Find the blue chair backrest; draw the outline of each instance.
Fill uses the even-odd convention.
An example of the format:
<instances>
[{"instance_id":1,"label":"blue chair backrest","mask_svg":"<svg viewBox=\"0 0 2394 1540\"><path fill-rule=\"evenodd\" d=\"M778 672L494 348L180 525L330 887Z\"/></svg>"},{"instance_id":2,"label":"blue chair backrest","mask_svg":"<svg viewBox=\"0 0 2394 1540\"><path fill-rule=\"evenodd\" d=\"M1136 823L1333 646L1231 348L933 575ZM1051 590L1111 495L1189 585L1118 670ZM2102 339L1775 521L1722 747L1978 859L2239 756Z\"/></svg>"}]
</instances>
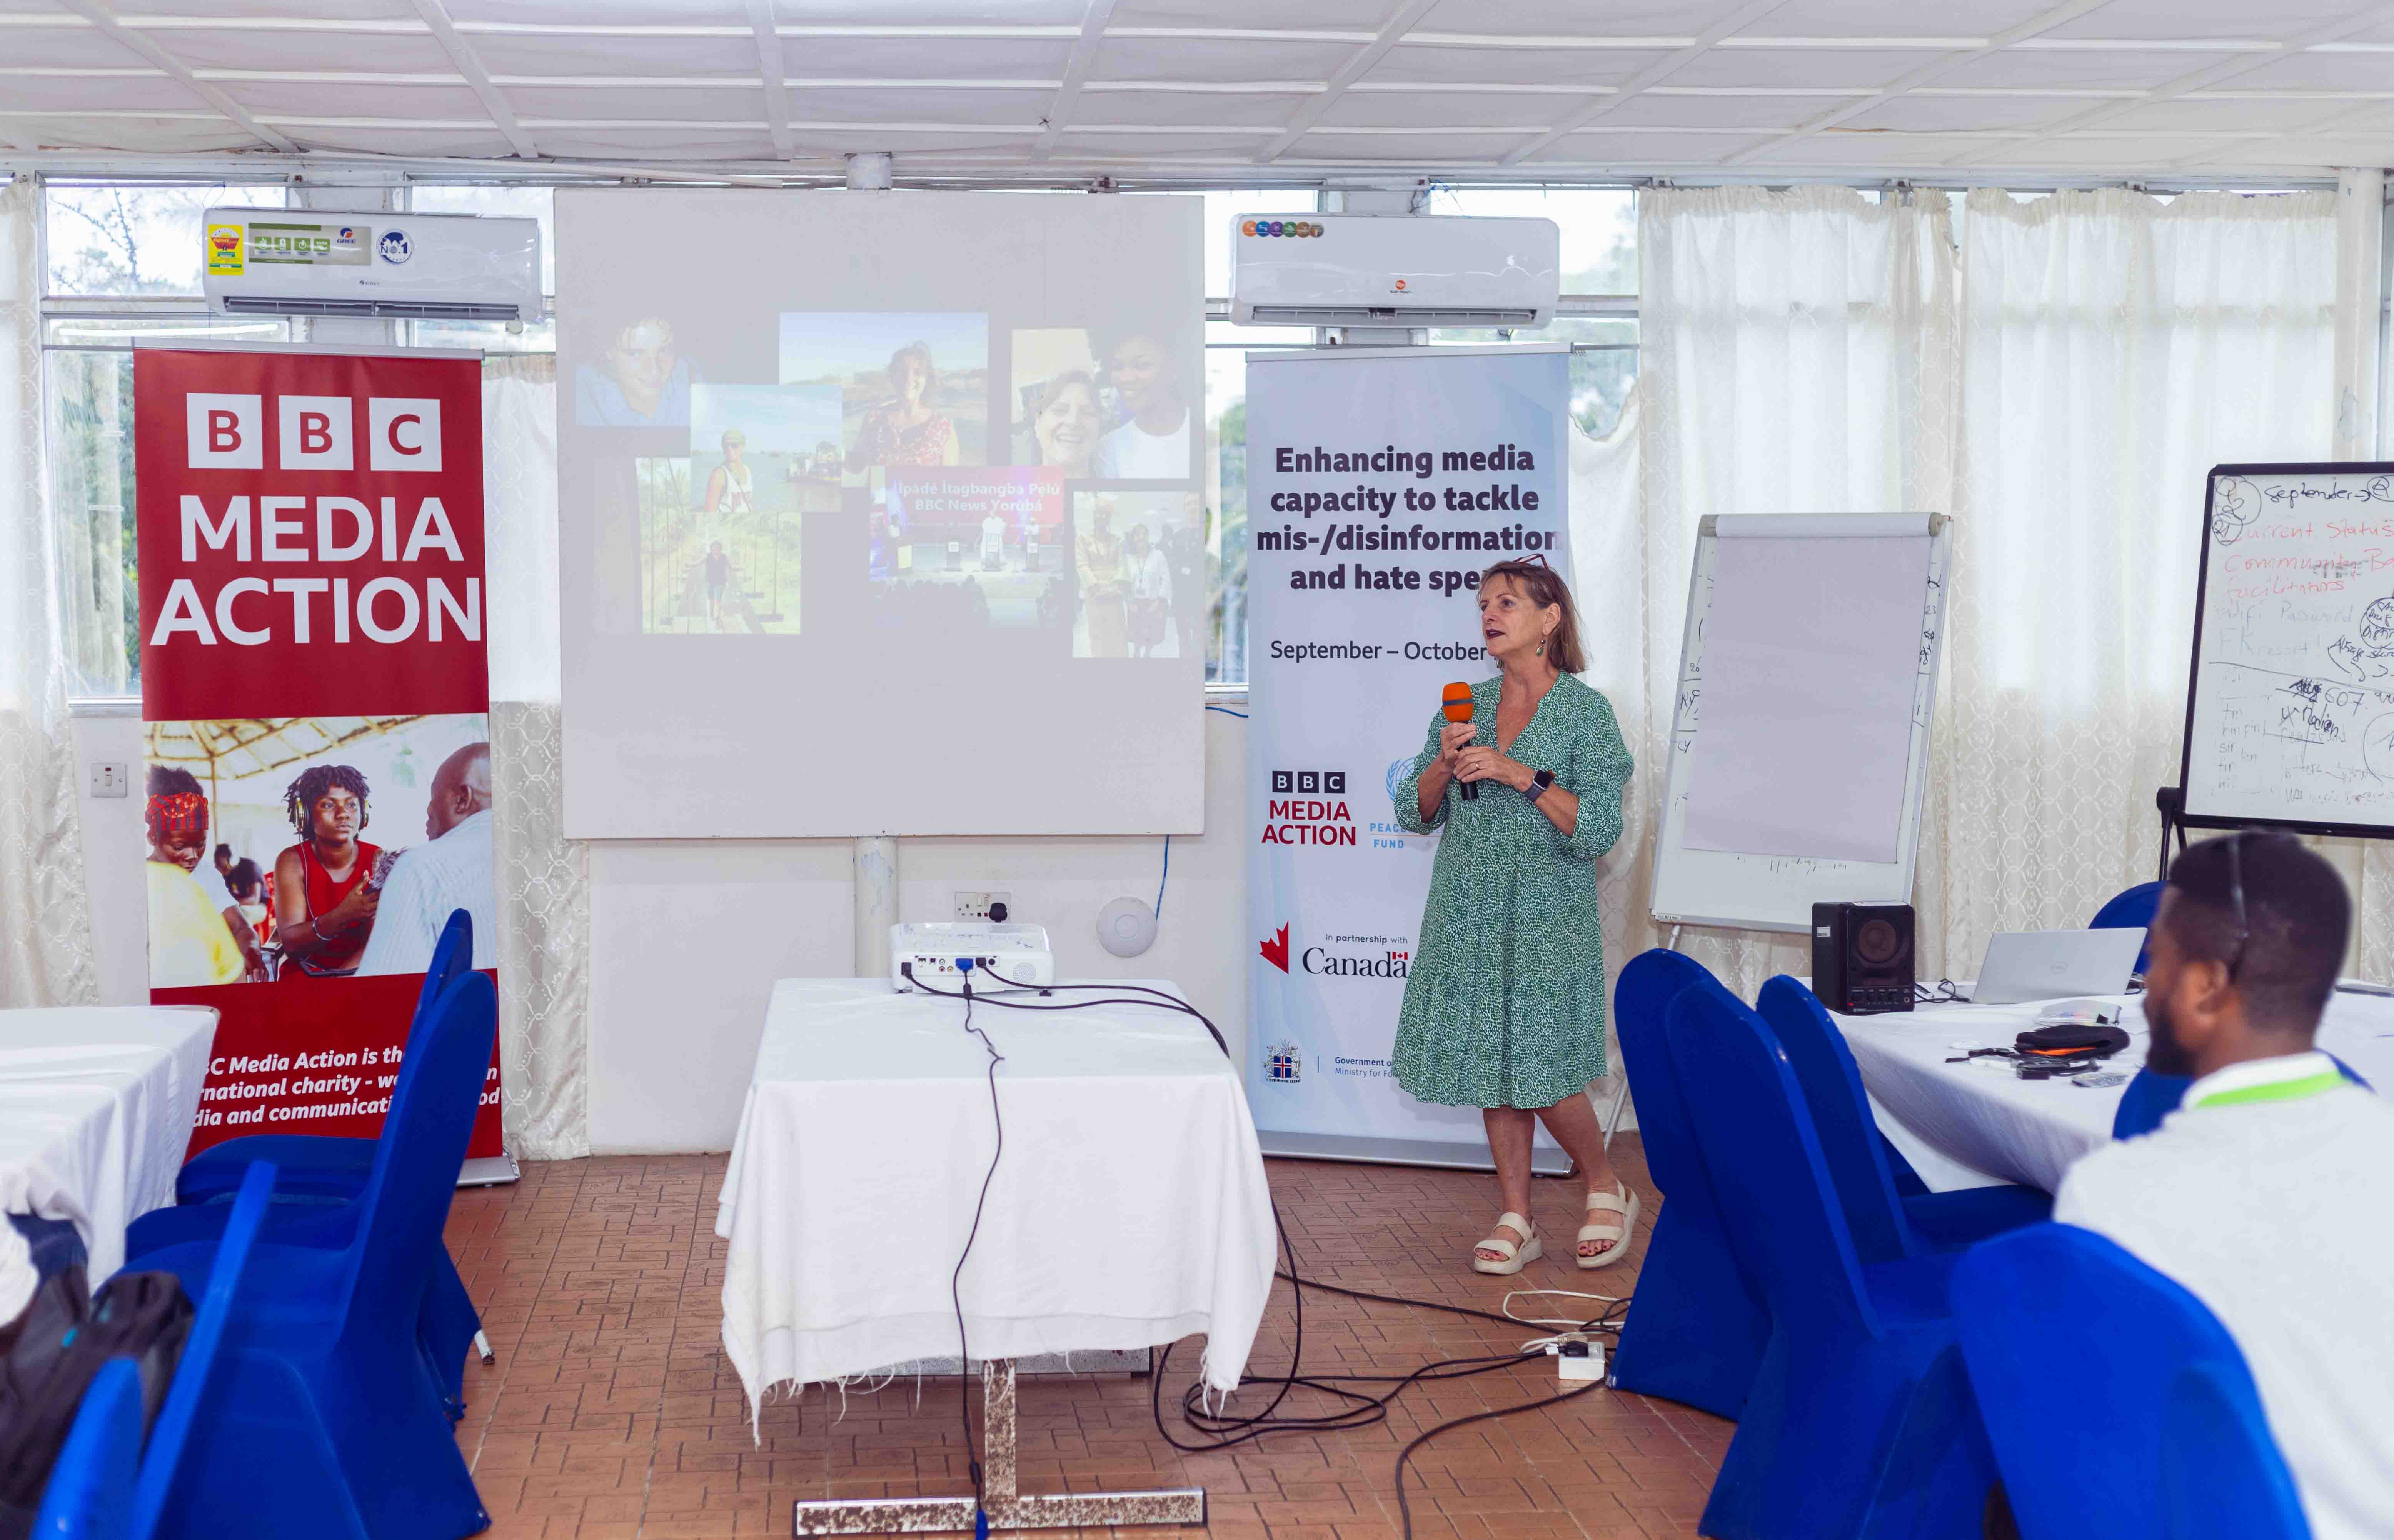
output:
<instances>
[{"instance_id":1,"label":"blue chair backrest","mask_svg":"<svg viewBox=\"0 0 2394 1540\"><path fill-rule=\"evenodd\" d=\"M193 1427L207 1411L211 1380L240 1290L242 1279L271 1200L277 1167L264 1161L250 1164L235 1198L172 1380L154 1424L133 1493L131 1534L143 1540L156 1532L163 1520Z\"/></svg>"},{"instance_id":2,"label":"blue chair backrest","mask_svg":"<svg viewBox=\"0 0 2394 1540\"><path fill-rule=\"evenodd\" d=\"M2152 1131L2172 1112L2178 1107L2195 1077L2164 1074L2141 1067L2126 1086L2115 1113L2111 1136L2116 1140L2135 1138ZM2369 1082L2336 1056L2329 1055L2341 1075L2351 1084L2374 1090Z\"/></svg>"},{"instance_id":3,"label":"blue chair backrest","mask_svg":"<svg viewBox=\"0 0 2394 1540\"><path fill-rule=\"evenodd\" d=\"M104 1364L84 1392L74 1420L49 1473L31 1533L38 1540L130 1540L133 1535L131 1494L142 1447L142 1398L138 1366L132 1359L117 1358Z\"/></svg>"},{"instance_id":4,"label":"blue chair backrest","mask_svg":"<svg viewBox=\"0 0 2394 1540\"><path fill-rule=\"evenodd\" d=\"M1927 1253L1906 1218L1859 1071L1841 1032L1809 988L1783 974L1767 981L1758 994L1756 1008L1784 1050L1801 1090L1860 1259L1867 1265Z\"/></svg>"},{"instance_id":5,"label":"blue chair backrest","mask_svg":"<svg viewBox=\"0 0 2394 1540\"><path fill-rule=\"evenodd\" d=\"M2149 881L2124 889L2104 903L2088 924L2087 928L2150 928L2155 918L2164 884L2159 881ZM2148 966L2150 949L2148 945L2140 950L2134 967L2135 972L2143 973Z\"/></svg>"},{"instance_id":6,"label":"blue chair backrest","mask_svg":"<svg viewBox=\"0 0 2394 1540\"><path fill-rule=\"evenodd\" d=\"M403 1059L365 1187L359 1199L361 1217L351 1256L345 1319L414 1320L467 1147L496 1041L497 1007L494 985L485 974L464 971L441 994L420 1044Z\"/></svg>"},{"instance_id":7,"label":"blue chair backrest","mask_svg":"<svg viewBox=\"0 0 2394 1540\"><path fill-rule=\"evenodd\" d=\"M472 924L469 913L462 908L453 910L435 946L414 1012L407 1042L411 1050L428 1024L441 992L461 974L470 969L473 952Z\"/></svg>"},{"instance_id":8,"label":"blue chair backrest","mask_svg":"<svg viewBox=\"0 0 2394 1540\"><path fill-rule=\"evenodd\" d=\"M1701 964L1680 954L1657 947L1630 959L1622 968L1615 986L1613 1029L1622 1048L1642 1148L1651 1178L1668 1200L1709 1204L1709 1187L1670 1049L1665 1012L1682 989L1711 975Z\"/></svg>"},{"instance_id":9,"label":"blue chair backrest","mask_svg":"<svg viewBox=\"0 0 2394 1540\"><path fill-rule=\"evenodd\" d=\"M1821 1330L1857 1329L1876 1333L1877 1321L1861 1283L1861 1267L1800 1087L1782 1046L1761 1018L1708 978L1682 991L1668 1012L1672 1050L1685 1085L1703 1088L1687 1101L1707 1167L1737 1178L1714 1184L1730 1244L1741 1265L1763 1290L1775 1320L1810 1319Z\"/></svg>"},{"instance_id":10,"label":"blue chair backrest","mask_svg":"<svg viewBox=\"0 0 2394 1540\"><path fill-rule=\"evenodd\" d=\"M2042 1223L1981 1243L1959 1261L1951 1283L1960 1340L1972 1384L2021 1533L2032 1536L2150 1540L2170 1537L2308 1535L2282 1459L2274 1445L2243 1357L2222 1324L2195 1297L2104 1237L2066 1225ZM2243 1528L2246 1514L2277 1520Z\"/></svg>"}]
</instances>

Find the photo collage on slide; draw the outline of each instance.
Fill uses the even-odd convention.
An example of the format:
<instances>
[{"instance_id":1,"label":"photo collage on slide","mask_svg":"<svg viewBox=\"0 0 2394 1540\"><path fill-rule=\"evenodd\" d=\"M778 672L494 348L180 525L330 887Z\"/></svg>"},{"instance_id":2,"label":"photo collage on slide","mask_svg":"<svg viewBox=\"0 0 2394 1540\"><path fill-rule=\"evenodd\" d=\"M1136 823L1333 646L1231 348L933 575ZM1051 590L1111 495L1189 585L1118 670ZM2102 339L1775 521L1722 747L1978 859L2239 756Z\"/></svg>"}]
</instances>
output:
<instances>
[{"instance_id":1,"label":"photo collage on slide","mask_svg":"<svg viewBox=\"0 0 2394 1540\"><path fill-rule=\"evenodd\" d=\"M572 421L617 510L638 536L601 537L603 565L638 568L638 633L800 637L812 583L821 625L848 614L861 588L866 625L925 638L1011 631L1040 651L1075 658L1170 659L1203 655L1213 586L1215 519L1203 495L1205 448L1196 323L1164 315L1098 323L1011 327L981 311L784 309L771 315L774 379L725 377L761 368L717 369L688 350L669 314L590 317L603 338L572 378Z\"/></svg>"}]
</instances>

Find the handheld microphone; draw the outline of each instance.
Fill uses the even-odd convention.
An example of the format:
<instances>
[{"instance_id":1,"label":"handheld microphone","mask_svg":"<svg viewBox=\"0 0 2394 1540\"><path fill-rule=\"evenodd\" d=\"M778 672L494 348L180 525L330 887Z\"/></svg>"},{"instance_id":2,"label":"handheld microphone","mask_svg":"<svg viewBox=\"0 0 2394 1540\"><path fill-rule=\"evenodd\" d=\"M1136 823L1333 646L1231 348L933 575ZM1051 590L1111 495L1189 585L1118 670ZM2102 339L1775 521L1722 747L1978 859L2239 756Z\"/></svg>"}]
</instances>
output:
<instances>
[{"instance_id":1,"label":"handheld microphone","mask_svg":"<svg viewBox=\"0 0 2394 1540\"><path fill-rule=\"evenodd\" d=\"M1458 681L1447 684L1442 691L1442 714L1450 724L1469 724L1473 719L1475 705L1471 687L1467 683ZM1461 788L1464 799L1477 799L1478 782L1466 782Z\"/></svg>"}]
</instances>

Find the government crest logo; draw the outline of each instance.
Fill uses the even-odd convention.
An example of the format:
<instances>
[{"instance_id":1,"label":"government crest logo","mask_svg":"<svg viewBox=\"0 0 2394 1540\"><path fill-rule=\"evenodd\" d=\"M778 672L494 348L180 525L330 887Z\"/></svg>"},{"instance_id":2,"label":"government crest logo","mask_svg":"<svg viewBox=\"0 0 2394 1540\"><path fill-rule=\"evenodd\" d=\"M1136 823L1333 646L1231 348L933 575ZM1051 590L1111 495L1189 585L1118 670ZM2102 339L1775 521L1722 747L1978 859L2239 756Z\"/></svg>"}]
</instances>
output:
<instances>
[{"instance_id":1,"label":"government crest logo","mask_svg":"<svg viewBox=\"0 0 2394 1540\"><path fill-rule=\"evenodd\" d=\"M1301 1080L1302 1050L1293 1043L1284 1042L1268 1046L1266 1061L1266 1078L1272 1083L1296 1084Z\"/></svg>"}]
</instances>

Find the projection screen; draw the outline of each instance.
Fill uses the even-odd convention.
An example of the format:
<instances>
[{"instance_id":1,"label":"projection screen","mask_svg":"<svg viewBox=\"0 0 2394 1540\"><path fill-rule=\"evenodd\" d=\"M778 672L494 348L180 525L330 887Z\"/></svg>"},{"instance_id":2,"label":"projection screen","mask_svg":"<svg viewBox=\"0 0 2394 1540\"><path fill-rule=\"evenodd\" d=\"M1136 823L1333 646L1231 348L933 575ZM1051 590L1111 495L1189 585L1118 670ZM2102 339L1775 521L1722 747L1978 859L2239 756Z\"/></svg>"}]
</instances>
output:
<instances>
[{"instance_id":1,"label":"projection screen","mask_svg":"<svg viewBox=\"0 0 2394 1540\"><path fill-rule=\"evenodd\" d=\"M1200 199L991 193L562 190L556 195L565 827L576 838L1197 833L1202 827L1204 662L1220 530L1206 483Z\"/></svg>"}]
</instances>

